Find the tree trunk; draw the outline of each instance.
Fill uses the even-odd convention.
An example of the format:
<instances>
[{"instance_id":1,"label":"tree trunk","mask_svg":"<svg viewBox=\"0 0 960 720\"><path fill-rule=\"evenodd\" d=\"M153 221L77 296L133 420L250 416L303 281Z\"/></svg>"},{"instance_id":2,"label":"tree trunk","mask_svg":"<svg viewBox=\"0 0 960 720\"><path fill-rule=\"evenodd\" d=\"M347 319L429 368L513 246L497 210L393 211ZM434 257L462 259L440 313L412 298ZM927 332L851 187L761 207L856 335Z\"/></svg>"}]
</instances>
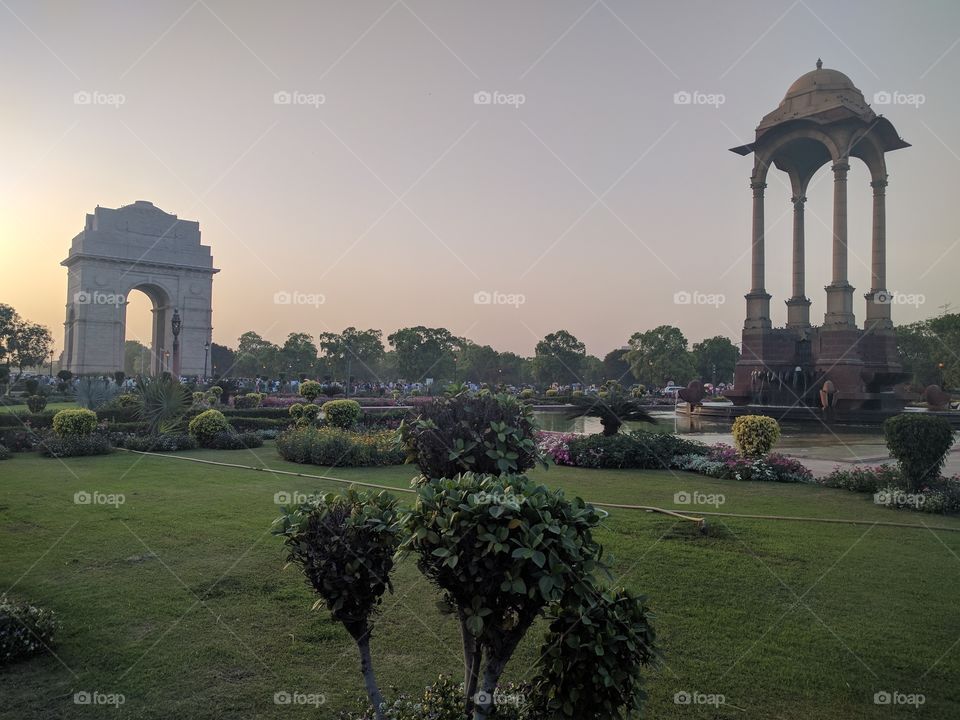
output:
<instances>
[{"instance_id":1,"label":"tree trunk","mask_svg":"<svg viewBox=\"0 0 960 720\"><path fill-rule=\"evenodd\" d=\"M466 616L460 608L458 608L462 639L465 670L464 683L464 695L467 714L473 711L474 697L477 690L482 660L482 648L477 638L470 633L466 625Z\"/></svg>"},{"instance_id":2,"label":"tree trunk","mask_svg":"<svg viewBox=\"0 0 960 720\"><path fill-rule=\"evenodd\" d=\"M370 648L370 632L364 623L363 627L348 628L355 640L360 654L361 669L368 698L373 706L376 720L384 720L382 708L384 700L376 680Z\"/></svg>"},{"instance_id":3,"label":"tree trunk","mask_svg":"<svg viewBox=\"0 0 960 720\"><path fill-rule=\"evenodd\" d=\"M474 713L474 720L487 720L494 710L494 697L500 677L518 645L537 616L533 614L525 618L521 617L517 626L510 633L505 633L497 648L488 648L487 660L480 689L478 694L483 701L475 704Z\"/></svg>"}]
</instances>

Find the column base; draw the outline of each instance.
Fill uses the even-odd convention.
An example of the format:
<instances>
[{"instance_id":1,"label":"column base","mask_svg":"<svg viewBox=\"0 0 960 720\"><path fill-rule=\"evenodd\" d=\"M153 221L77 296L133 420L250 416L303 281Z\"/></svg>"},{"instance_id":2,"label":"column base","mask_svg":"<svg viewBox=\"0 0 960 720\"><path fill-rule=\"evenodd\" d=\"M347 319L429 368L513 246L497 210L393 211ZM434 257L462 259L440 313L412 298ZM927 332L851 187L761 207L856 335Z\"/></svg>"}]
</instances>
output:
<instances>
[{"instance_id":1,"label":"column base","mask_svg":"<svg viewBox=\"0 0 960 720\"><path fill-rule=\"evenodd\" d=\"M866 318L864 324L865 329L872 329L888 330L894 327L891 317L891 307L892 293L884 289L874 289L864 295L867 302L866 307Z\"/></svg>"},{"instance_id":2,"label":"column base","mask_svg":"<svg viewBox=\"0 0 960 720\"><path fill-rule=\"evenodd\" d=\"M744 325L744 329L770 329L772 325L770 318L770 302L771 296L764 290L754 290L744 296L746 300L746 317Z\"/></svg>"},{"instance_id":3,"label":"column base","mask_svg":"<svg viewBox=\"0 0 960 720\"><path fill-rule=\"evenodd\" d=\"M787 328L802 329L810 327L809 309L811 304L811 300L805 297L793 297L785 301L787 308Z\"/></svg>"},{"instance_id":4,"label":"column base","mask_svg":"<svg viewBox=\"0 0 960 720\"><path fill-rule=\"evenodd\" d=\"M824 317L824 326L856 328L856 323L853 308L853 295L855 288L847 282L833 283L825 287L827 298L827 311Z\"/></svg>"}]
</instances>

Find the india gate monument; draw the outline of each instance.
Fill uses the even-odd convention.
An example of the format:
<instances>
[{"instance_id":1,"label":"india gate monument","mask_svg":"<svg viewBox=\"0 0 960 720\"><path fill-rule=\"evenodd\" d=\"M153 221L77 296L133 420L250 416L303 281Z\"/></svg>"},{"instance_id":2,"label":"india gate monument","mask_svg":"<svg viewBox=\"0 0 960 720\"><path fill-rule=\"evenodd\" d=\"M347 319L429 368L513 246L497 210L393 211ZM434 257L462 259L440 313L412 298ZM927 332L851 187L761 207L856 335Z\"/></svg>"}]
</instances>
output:
<instances>
[{"instance_id":1,"label":"india gate monument","mask_svg":"<svg viewBox=\"0 0 960 720\"><path fill-rule=\"evenodd\" d=\"M60 263L68 268L64 351L61 359L62 367L76 374L111 374L124 368L127 300L131 291L140 289L152 302L151 370L153 375L165 371L184 376L204 375L212 329L212 280L215 273L210 248L201 244L199 222L181 219L156 207L150 202L141 200L117 209L98 207L86 217L84 229L73 238L68 257Z\"/></svg>"},{"instance_id":2,"label":"india gate monument","mask_svg":"<svg viewBox=\"0 0 960 720\"><path fill-rule=\"evenodd\" d=\"M887 181L885 153L910 146L900 137L890 121L872 111L861 92L844 73L823 67L818 59L815 69L799 77L789 88L779 106L760 120L753 143L731 149L738 154L755 156L750 184L752 191L752 255L750 289L746 297L746 315L742 335L742 356L736 367L734 390L726 394L736 405L778 406L809 414L811 408L830 408L841 412L890 414L903 408L903 400L894 387L906 380L899 364L887 282L885 204ZM771 296L766 290L764 197L770 169L787 173L793 206L792 263L792 296L786 300L787 326L773 328L770 317ZM821 325L812 324L805 277L804 214L808 184L816 172L828 163L833 176L832 248L832 280L826 287L826 312ZM847 173L853 160L861 160L869 170L873 204L870 249L871 284L867 290L862 326L857 324L854 289L848 279Z\"/></svg>"}]
</instances>

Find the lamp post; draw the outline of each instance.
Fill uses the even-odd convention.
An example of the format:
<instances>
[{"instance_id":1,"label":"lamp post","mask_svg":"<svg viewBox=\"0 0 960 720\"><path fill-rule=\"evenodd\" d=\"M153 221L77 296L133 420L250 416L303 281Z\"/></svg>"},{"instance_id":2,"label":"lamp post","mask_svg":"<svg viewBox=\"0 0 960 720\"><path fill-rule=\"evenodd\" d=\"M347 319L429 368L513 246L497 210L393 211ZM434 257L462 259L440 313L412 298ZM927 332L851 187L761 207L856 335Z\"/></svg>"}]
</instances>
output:
<instances>
[{"instance_id":1,"label":"lamp post","mask_svg":"<svg viewBox=\"0 0 960 720\"><path fill-rule=\"evenodd\" d=\"M205 383L207 379L207 372L209 352L211 347L210 341L205 341L204 346L204 353L205 351L204 360L204 372L203 379Z\"/></svg>"},{"instance_id":2,"label":"lamp post","mask_svg":"<svg viewBox=\"0 0 960 720\"><path fill-rule=\"evenodd\" d=\"M944 389L945 381L945 362L939 362L938 367L940 378L940 385L941 389Z\"/></svg>"},{"instance_id":3,"label":"lamp post","mask_svg":"<svg viewBox=\"0 0 960 720\"><path fill-rule=\"evenodd\" d=\"M53 369L54 351L50 349L49 353L50 359L50 364L49 377L53 378Z\"/></svg>"},{"instance_id":4,"label":"lamp post","mask_svg":"<svg viewBox=\"0 0 960 720\"><path fill-rule=\"evenodd\" d=\"M164 349L162 352L162 372L169 372L170 368L170 352Z\"/></svg>"},{"instance_id":5,"label":"lamp post","mask_svg":"<svg viewBox=\"0 0 960 720\"><path fill-rule=\"evenodd\" d=\"M178 379L180 375L179 335L182 328L182 322L177 308L175 308L172 316L171 325L173 336L173 375Z\"/></svg>"}]
</instances>

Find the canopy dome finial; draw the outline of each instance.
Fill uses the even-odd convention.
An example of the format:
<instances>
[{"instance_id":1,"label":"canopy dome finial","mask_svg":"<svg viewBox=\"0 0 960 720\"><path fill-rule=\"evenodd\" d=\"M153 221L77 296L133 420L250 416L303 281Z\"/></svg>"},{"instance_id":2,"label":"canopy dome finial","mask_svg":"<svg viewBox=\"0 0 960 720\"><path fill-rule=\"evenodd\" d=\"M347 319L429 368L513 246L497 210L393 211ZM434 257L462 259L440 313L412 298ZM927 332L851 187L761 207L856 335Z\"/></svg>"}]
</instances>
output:
<instances>
[{"instance_id":1,"label":"canopy dome finial","mask_svg":"<svg viewBox=\"0 0 960 720\"><path fill-rule=\"evenodd\" d=\"M821 58L818 58L817 62L816 63L816 69L822 69L823 63Z\"/></svg>"}]
</instances>

